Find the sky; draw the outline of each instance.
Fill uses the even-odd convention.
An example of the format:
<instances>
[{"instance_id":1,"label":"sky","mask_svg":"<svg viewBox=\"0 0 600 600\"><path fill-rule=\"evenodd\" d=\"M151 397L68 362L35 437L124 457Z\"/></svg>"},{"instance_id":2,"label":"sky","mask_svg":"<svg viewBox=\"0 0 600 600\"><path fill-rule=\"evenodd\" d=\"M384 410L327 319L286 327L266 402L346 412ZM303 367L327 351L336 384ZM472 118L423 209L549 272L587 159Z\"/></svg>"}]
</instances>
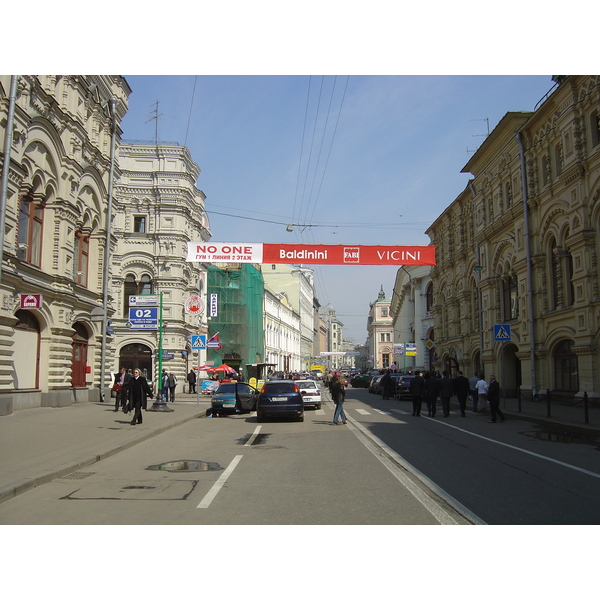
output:
<instances>
[{"instance_id":1,"label":"sky","mask_svg":"<svg viewBox=\"0 0 600 600\"><path fill-rule=\"evenodd\" d=\"M131 88L129 109L122 123L122 139L172 141L186 146L201 170L196 186L205 193L213 242L271 242L366 245L429 245L426 229L465 188L470 176L460 170L507 111L530 111L554 85L550 75L483 76L419 75L241 75L124 75ZM391 298L397 266L314 266L317 298L322 305L331 304L344 324L344 336L364 344L370 303L376 300L382 286L387 298Z\"/></svg>"}]
</instances>

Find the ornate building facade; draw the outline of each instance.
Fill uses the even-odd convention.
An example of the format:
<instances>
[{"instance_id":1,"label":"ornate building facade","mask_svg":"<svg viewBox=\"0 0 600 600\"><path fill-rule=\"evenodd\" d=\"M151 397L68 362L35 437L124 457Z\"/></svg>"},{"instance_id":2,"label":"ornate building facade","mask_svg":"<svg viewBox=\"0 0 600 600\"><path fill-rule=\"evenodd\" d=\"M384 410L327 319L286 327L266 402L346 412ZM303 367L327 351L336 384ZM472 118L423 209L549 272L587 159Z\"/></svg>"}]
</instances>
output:
<instances>
[{"instance_id":1,"label":"ornate building facade","mask_svg":"<svg viewBox=\"0 0 600 600\"><path fill-rule=\"evenodd\" d=\"M91 319L92 311L102 309L104 272L111 267L105 263L108 197L111 190L110 174L115 166L113 149L120 135L120 123L127 110L130 89L122 76L26 76L0 76L0 138L9 141L3 152L2 227L3 250L0 292L0 415L35 406L60 406L99 397L102 334L102 324Z\"/></svg>"},{"instance_id":2,"label":"ornate building facade","mask_svg":"<svg viewBox=\"0 0 600 600\"><path fill-rule=\"evenodd\" d=\"M188 241L207 241L210 237L209 220L205 210L205 194L195 186L201 170L193 161L187 148L176 143L126 142L120 144L118 152L120 175L115 194L115 216L112 228L116 243L112 258L111 293L114 300L113 330L114 364L109 365L114 371L123 366L129 369L140 368L149 380L155 380L160 373L159 365L176 376L179 390L183 389L187 374L192 367L205 362L205 350L199 358L193 354L190 344L191 335L206 333L206 319L207 267L201 263L186 262ZM130 305L128 297L147 294L162 297L162 337L157 329L132 329L129 317ZM194 296L200 299L200 309L190 313L184 309L189 298L195 307Z\"/></svg>"},{"instance_id":3,"label":"ornate building facade","mask_svg":"<svg viewBox=\"0 0 600 600\"><path fill-rule=\"evenodd\" d=\"M522 389L527 396L547 389L573 399L587 393L589 398L600 398L600 288L598 258L600 254L600 78L596 76L557 76L557 84L533 112L508 112L462 170L474 177L466 188L426 232L437 247L437 266L432 269L435 340L438 368L499 374L503 370L503 385L508 395Z\"/></svg>"}]
</instances>

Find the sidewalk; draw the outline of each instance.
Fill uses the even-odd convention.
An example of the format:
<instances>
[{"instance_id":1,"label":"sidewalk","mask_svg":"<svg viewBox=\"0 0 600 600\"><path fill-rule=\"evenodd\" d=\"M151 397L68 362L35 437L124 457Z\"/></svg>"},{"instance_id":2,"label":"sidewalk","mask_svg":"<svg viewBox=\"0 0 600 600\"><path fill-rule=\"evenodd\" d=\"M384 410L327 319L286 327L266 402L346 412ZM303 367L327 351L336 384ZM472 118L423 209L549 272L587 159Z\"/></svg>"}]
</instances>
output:
<instances>
[{"instance_id":1,"label":"sidewalk","mask_svg":"<svg viewBox=\"0 0 600 600\"><path fill-rule=\"evenodd\" d=\"M27 490L92 464L171 428L193 419L205 417L210 404L210 397L180 394L174 403L168 403L173 412L143 412L143 424L133 426L129 424L133 414L113 413L114 403L83 403L61 408L38 408L22 410L0 418L0 503ZM500 408L508 418L530 421L557 431L565 431L600 437L600 408L596 405L589 407L589 425L585 424L583 405L551 404L551 417L547 416L547 402L523 402L519 414L517 399L501 400ZM453 411L459 407L453 402Z\"/></svg>"},{"instance_id":2,"label":"sidewalk","mask_svg":"<svg viewBox=\"0 0 600 600\"><path fill-rule=\"evenodd\" d=\"M131 426L132 413L114 412L114 400L110 403L82 403L60 408L35 408L18 411L0 418L0 503L5 501L27 490L94 463L187 421L205 416L210 404L209 396L201 396L198 402L195 395L180 394L174 403L167 404L174 412L161 412L143 411L143 424ZM148 407L153 406L150 400Z\"/></svg>"}]
</instances>

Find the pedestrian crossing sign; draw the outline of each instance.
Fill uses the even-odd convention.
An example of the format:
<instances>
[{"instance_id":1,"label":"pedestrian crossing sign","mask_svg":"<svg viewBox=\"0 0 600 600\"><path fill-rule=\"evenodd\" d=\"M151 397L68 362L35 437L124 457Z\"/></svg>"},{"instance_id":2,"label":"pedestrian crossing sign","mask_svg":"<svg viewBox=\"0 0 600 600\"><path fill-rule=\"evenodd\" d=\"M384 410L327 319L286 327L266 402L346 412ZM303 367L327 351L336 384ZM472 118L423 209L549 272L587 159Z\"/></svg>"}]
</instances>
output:
<instances>
[{"instance_id":1,"label":"pedestrian crossing sign","mask_svg":"<svg viewBox=\"0 0 600 600\"><path fill-rule=\"evenodd\" d=\"M507 324L501 324L497 325L494 325L494 341L503 341L501 342L511 341L511 326Z\"/></svg>"},{"instance_id":2,"label":"pedestrian crossing sign","mask_svg":"<svg viewBox=\"0 0 600 600\"><path fill-rule=\"evenodd\" d=\"M192 350L206 349L206 335L192 335L191 338L191 346Z\"/></svg>"}]
</instances>

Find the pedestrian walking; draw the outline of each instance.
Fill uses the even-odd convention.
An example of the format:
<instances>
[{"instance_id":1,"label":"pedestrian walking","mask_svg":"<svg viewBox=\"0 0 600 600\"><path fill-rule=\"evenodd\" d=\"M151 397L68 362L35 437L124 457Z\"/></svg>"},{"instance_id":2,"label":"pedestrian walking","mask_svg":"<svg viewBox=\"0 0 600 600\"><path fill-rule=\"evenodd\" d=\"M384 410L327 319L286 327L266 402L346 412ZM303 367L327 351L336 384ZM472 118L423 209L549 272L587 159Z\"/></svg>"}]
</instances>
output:
<instances>
[{"instance_id":1,"label":"pedestrian walking","mask_svg":"<svg viewBox=\"0 0 600 600\"><path fill-rule=\"evenodd\" d=\"M135 410L133 419L130 423L131 425L140 424L142 423L142 408L147 409L147 399L153 397L151 390L145 377L142 376L139 369L134 369L133 377L128 384L128 395L130 407Z\"/></svg>"},{"instance_id":2,"label":"pedestrian walking","mask_svg":"<svg viewBox=\"0 0 600 600\"><path fill-rule=\"evenodd\" d=\"M441 400L443 412L444 417L449 417L450 411L450 400L453 394L453 389L451 380L450 380L448 371L443 371L443 375L439 381L439 392Z\"/></svg>"},{"instance_id":3,"label":"pedestrian walking","mask_svg":"<svg viewBox=\"0 0 600 600\"><path fill-rule=\"evenodd\" d=\"M480 412L487 408L487 403L488 387L486 382L482 375L477 383L476 387L478 394L478 401L477 410Z\"/></svg>"},{"instance_id":4,"label":"pedestrian walking","mask_svg":"<svg viewBox=\"0 0 600 600\"><path fill-rule=\"evenodd\" d=\"M500 395L500 386L494 375L490 375L490 382L488 388L488 393L487 397L489 404L491 415L491 423L497 423L497 415L500 419L500 423L504 421L505 417L499 407Z\"/></svg>"},{"instance_id":5,"label":"pedestrian walking","mask_svg":"<svg viewBox=\"0 0 600 600\"><path fill-rule=\"evenodd\" d=\"M458 370L456 376L453 381L453 392L457 397L459 404L461 415L463 417L465 417L467 398L470 392L470 384L468 379L464 376L462 371Z\"/></svg>"},{"instance_id":6,"label":"pedestrian walking","mask_svg":"<svg viewBox=\"0 0 600 600\"><path fill-rule=\"evenodd\" d=\"M479 377L477 373L475 373L474 376L469 379L469 390L472 400L473 408L473 412L478 412L477 406L478 402L478 397L477 384L479 380Z\"/></svg>"},{"instance_id":7,"label":"pedestrian walking","mask_svg":"<svg viewBox=\"0 0 600 600\"><path fill-rule=\"evenodd\" d=\"M169 385L168 380L169 377L166 369L163 369L161 377L161 385L160 394L163 402L168 402Z\"/></svg>"},{"instance_id":8,"label":"pedestrian walking","mask_svg":"<svg viewBox=\"0 0 600 600\"><path fill-rule=\"evenodd\" d=\"M435 418L437 400L439 396L439 382L440 380L430 373L426 371L425 376L425 396L427 404L428 412L429 417Z\"/></svg>"},{"instance_id":9,"label":"pedestrian walking","mask_svg":"<svg viewBox=\"0 0 600 600\"><path fill-rule=\"evenodd\" d=\"M338 425L338 419L341 419L342 424L346 424L346 416L343 409L343 405L345 398L345 386L341 376L335 376L332 380L330 386L332 397L336 407L333 419L333 424Z\"/></svg>"},{"instance_id":10,"label":"pedestrian walking","mask_svg":"<svg viewBox=\"0 0 600 600\"><path fill-rule=\"evenodd\" d=\"M127 413L127 386L132 377L131 373L128 373L125 367L121 367L119 374L117 375L113 389L116 393L116 399L114 412L118 412L121 405L124 413Z\"/></svg>"},{"instance_id":11,"label":"pedestrian walking","mask_svg":"<svg viewBox=\"0 0 600 600\"><path fill-rule=\"evenodd\" d=\"M385 373L381 379L380 384L382 391L382 399L386 400L391 398L394 382L393 378L391 377L391 373L389 368Z\"/></svg>"},{"instance_id":12,"label":"pedestrian walking","mask_svg":"<svg viewBox=\"0 0 600 600\"><path fill-rule=\"evenodd\" d=\"M196 393L196 384L197 378L195 372L191 369L187 376L187 379L189 387L189 394Z\"/></svg>"},{"instance_id":13,"label":"pedestrian walking","mask_svg":"<svg viewBox=\"0 0 600 600\"><path fill-rule=\"evenodd\" d=\"M413 408L412 416L420 416L423 399L425 395L425 380L421 375L421 371L417 370L415 373L415 377L412 378L409 385L409 391L412 398Z\"/></svg>"},{"instance_id":14,"label":"pedestrian walking","mask_svg":"<svg viewBox=\"0 0 600 600\"><path fill-rule=\"evenodd\" d=\"M175 391L177 382L175 375L171 372L168 377L168 383L170 402L174 402L175 395Z\"/></svg>"}]
</instances>

